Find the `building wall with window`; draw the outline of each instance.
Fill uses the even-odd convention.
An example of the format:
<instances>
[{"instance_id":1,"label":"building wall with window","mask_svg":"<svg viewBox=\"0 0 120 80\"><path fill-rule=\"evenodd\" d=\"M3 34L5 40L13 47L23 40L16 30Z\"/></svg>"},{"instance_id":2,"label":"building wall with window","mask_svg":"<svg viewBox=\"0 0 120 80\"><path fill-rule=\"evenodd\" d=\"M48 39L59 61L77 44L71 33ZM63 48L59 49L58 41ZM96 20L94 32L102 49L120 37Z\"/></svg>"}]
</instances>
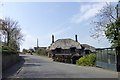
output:
<instances>
[{"instance_id":1,"label":"building wall with window","mask_svg":"<svg viewBox=\"0 0 120 80\"><path fill-rule=\"evenodd\" d=\"M80 53L81 47L81 46L77 39L77 36L75 36L75 40L69 38L67 39L59 39L55 41L53 40L54 38L54 36L52 36L52 43L49 47L48 49L50 50L50 54L52 54L52 56L53 60L57 61L58 57L60 62L60 60L63 62L75 62L75 60L73 61L70 60L75 57L79 57L80 59L81 55Z\"/></svg>"}]
</instances>

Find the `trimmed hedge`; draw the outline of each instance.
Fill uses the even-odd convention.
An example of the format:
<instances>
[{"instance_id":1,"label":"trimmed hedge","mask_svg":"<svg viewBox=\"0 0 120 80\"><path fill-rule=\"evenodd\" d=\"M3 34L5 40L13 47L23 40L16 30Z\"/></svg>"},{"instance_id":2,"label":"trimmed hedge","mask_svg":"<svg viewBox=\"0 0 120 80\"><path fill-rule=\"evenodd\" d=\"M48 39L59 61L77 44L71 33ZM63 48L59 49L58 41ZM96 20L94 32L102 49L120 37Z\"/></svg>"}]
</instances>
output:
<instances>
[{"instance_id":1,"label":"trimmed hedge","mask_svg":"<svg viewBox=\"0 0 120 80\"><path fill-rule=\"evenodd\" d=\"M82 57L78 60L76 62L77 65L86 66L95 66L96 59L96 55L94 54L90 54Z\"/></svg>"},{"instance_id":2,"label":"trimmed hedge","mask_svg":"<svg viewBox=\"0 0 120 80\"><path fill-rule=\"evenodd\" d=\"M14 49L11 48L7 46L3 46L1 47L2 49L2 54L7 55L13 54L17 54L18 52Z\"/></svg>"},{"instance_id":3,"label":"trimmed hedge","mask_svg":"<svg viewBox=\"0 0 120 80\"><path fill-rule=\"evenodd\" d=\"M7 50L12 51L16 51L16 50L10 47L6 46L2 46L2 50Z\"/></svg>"},{"instance_id":4,"label":"trimmed hedge","mask_svg":"<svg viewBox=\"0 0 120 80\"><path fill-rule=\"evenodd\" d=\"M15 54L19 53L15 51L3 50L2 49L2 54L9 54L7 55L11 54Z\"/></svg>"}]
</instances>

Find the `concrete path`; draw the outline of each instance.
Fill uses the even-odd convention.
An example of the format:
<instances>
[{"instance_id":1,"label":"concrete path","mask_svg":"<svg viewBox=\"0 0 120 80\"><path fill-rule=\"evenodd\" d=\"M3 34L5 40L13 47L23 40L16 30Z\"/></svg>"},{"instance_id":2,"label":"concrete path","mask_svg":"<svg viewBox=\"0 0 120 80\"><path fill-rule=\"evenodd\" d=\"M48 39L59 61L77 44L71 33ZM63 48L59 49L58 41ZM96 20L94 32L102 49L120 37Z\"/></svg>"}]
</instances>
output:
<instances>
[{"instance_id":1,"label":"concrete path","mask_svg":"<svg viewBox=\"0 0 120 80\"><path fill-rule=\"evenodd\" d=\"M28 55L21 55L25 60L25 61L23 65L21 63L22 67L18 70L17 71L17 72L12 75L12 74L8 76L7 74L7 77L12 78L118 78L118 73L113 71L106 70L99 68L93 67L89 67L79 66L71 64L67 64L58 62L53 62L50 58L38 56ZM15 65L14 67L8 70L7 72L8 74L10 70L13 71L14 71L14 70L16 67ZM21 66L19 65L21 64L17 65L17 67L19 66ZM5 73L4 75L6 75Z\"/></svg>"}]
</instances>

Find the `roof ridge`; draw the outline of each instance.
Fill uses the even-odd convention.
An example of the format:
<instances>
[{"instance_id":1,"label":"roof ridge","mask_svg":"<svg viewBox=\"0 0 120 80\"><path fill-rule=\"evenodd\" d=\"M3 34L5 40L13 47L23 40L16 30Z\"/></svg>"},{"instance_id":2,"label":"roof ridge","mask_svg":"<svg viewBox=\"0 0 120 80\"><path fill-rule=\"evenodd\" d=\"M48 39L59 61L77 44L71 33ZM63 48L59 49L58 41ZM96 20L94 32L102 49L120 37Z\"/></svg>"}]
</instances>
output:
<instances>
[{"instance_id":1,"label":"roof ridge","mask_svg":"<svg viewBox=\"0 0 120 80\"><path fill-rule=\"evenodd\" d=\"M52 45L51 43L50 49L54 49L58 47L61 47L63 49L69 49L71 47L76 47L77 49L81 49L81 46L79 42L77 42L74 40L70 38L66 38L64 39L60 39L56 40Z\"/></svg>"}]
</instances>

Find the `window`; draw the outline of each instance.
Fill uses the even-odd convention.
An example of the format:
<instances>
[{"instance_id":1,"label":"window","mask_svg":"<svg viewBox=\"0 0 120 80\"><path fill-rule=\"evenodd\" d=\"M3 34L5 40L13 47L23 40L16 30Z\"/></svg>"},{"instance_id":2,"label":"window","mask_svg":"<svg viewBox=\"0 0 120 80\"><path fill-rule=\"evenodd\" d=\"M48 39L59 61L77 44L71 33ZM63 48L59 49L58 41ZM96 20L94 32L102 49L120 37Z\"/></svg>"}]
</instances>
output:
<instances>
[{"instance_id":1,"label":"window","mask_svg":"<svg viewBox=\"0 0 120 80\"><path fill-rule=\"evenodd\" d=\"M76 47L71 47L70 50L71 52L75 52Z\"/></svg>"},{"instance_id":2,"label":"window","mask_svg":"<svg viewBox=\"0 0 120 80\"><path fill-rule=\"evenodd\" d=\"M56 48L56 52L60 53L61 52L61 48Z\"/></svg>"}]
</instances>

